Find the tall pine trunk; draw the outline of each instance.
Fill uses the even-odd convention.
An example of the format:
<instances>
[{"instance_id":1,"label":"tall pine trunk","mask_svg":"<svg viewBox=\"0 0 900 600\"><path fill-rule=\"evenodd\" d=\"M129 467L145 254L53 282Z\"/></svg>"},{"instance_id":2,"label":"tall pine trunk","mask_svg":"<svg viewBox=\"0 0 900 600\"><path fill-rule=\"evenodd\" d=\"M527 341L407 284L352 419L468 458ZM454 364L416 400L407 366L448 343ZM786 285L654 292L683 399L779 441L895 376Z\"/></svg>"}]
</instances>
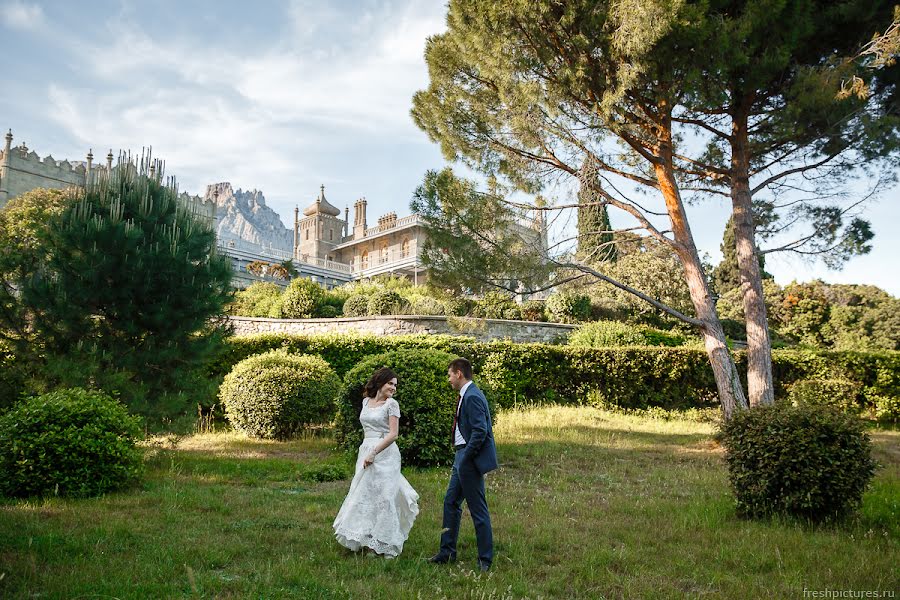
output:
<instances>
[{"instance_id":1,"label":"tall pine trunk","mask_svg":"<svg viewBox=\"0 0 900 600\"><path fill-rule=\"evenodd\" d=\"M750 406L772 404L774 400L771 347L763 287L755 239L755 228L752 209L752 199L749 182L749 158L747 154L748 138L748 120L746 111L739 110L734 114L732 123L731 192L733 211L734 233L743 307L745 316L748 351L748 393Z\"/></svg>"},{"instance_id":2,"label":"tall pine trunk","mask_svg":"<svg viewBox=\"0 0 900 600\"><path fill-rule=\"evenodd\" d=\"M664 126L660 129L668 135L659 139L658 155L659 161L653 166L666 204L676 245L676 251L683 265L691 299L698 319L702 322L700 329L713 372L725 419L730 419L735 411L747 407L747 402L734 361L727 348L725 335L714 304L684 209L675 177L672 161L671 128L669 122L669 127Z\"/></svg>"}]
</instances>

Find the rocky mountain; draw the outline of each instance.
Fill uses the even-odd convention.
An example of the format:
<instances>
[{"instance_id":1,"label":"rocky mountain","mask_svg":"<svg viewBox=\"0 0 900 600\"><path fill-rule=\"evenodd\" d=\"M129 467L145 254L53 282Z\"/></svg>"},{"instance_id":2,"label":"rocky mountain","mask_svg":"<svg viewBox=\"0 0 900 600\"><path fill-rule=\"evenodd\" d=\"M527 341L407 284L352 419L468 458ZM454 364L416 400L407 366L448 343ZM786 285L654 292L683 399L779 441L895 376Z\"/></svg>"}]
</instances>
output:
<instances>
[{"instance_id":1,"label":"rocky mountain","mask_svg":"<svg viewBox=\"0 0 900 600\"><path fill-rule=\"evenodd\" d=\"M266 247L291 252L293 244L293 231L285 227L279 215L271 208L267 206L262 192L257 190L250 191L234 190L229 182L207 185L205 198L214 199L217 205L216 222L216 232L219 239L239 239Z\"/></svg>"}]
</instances>

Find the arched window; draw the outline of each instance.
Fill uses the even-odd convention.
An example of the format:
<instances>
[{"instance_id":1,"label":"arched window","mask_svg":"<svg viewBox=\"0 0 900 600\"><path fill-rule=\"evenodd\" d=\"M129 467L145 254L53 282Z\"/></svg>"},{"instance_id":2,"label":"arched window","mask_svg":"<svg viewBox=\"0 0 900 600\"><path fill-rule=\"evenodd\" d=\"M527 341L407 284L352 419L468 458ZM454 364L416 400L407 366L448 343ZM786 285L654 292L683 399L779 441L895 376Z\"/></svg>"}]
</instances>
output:
<instances>
[{"instance_id":1,"label":"arched window","mask_svg":"<svg viewBox=\"0 0 900 600\"><path fill-rule=\"evenodd\" d=\"M309 229L307 228L305 232L305 240L309 241Z\"/></svg>"},{"instance_id":2,"label":"arched window","mask_svg":"<svg viewBox=\"0 0 900 600\"><path fill-rule=\"evenodd\" d=\"M384 242L381 247L380 258L380 263L387 263L389 260L389 248L387 242Z\"/></svg>"},{"instance_id":3,"label":"arched window","mask_svg":"<svg viewBox=\"0 0 900 600\"><path fill-rule=\"evenodd\" d=\"M333 241L333 229L330 228L329 231L329 241Z\"/></svg>"},{"instance_id":4,"label":"arched window","mask_svg":"<svg viewBox=\"0 0 900 600\"><path fill-rule=\"evenodd\" d=\"M366 250L362 252L361 259L361 269L367 269L368 267L369 256L369 252Z\"/></svg>"},{"instance_id":5,"label":"arched window","mask_svg":"<svg viewBox=\"0 0 900 600\"><path fill-rule=\"evenodd\" d=\"M408 238L406 238L402 241L401 248L401 258L405 258L409 256L410 250L410 242Z\"/></svg>"}]
</instances>

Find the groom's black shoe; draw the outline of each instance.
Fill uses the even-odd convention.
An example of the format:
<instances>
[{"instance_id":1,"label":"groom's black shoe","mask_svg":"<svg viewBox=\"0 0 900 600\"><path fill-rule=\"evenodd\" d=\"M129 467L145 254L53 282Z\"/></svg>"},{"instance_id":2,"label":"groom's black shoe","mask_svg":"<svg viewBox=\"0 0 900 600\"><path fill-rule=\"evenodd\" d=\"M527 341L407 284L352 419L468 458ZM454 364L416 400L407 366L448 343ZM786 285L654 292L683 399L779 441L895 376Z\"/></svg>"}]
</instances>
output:
<instances>
[{"instance_id":1,"label":"groom's black shoe","mask_svg":"<svg viewBox=\"0 0 900 600\"><path fill-rule=\"evenodd\" d=\"M490 569L490 563L479 561L478 564L479 564L479 568L481 572L488 572Z\"/></svg>"},{"instance_id":2,"label":"groom's black shoe","mask_svg":"<svg viewBox=\"0 0 900 600\"><path fill-rule=\"evenodd\" d=\"M451 563L456 561L456 555L439 554L440 553L435 555L428 559L428 563L429 562L437 564L442 564Z\"/></svg>"}]
</instances>

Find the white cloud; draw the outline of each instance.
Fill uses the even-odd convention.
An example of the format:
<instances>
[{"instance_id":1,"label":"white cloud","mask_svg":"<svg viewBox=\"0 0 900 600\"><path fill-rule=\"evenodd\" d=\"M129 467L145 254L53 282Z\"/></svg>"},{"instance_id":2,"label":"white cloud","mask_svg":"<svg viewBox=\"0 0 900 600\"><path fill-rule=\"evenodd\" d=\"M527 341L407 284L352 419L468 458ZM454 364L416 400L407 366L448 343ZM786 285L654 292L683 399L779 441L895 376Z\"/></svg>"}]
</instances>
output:
<instances>
[{"instance_id":1,"label":"white cloud","mask_svg":"<svg viewBox=\"0 0 900 600\"><path fill-rule=\"evenodd\" d=\"M39 28L44 22L44 14L42 9L39 5L16 1L17 2L8 2L0 6L0 20L7 26L14 29L29 30L34 30Z\"/></svg>"}]
</instances>

